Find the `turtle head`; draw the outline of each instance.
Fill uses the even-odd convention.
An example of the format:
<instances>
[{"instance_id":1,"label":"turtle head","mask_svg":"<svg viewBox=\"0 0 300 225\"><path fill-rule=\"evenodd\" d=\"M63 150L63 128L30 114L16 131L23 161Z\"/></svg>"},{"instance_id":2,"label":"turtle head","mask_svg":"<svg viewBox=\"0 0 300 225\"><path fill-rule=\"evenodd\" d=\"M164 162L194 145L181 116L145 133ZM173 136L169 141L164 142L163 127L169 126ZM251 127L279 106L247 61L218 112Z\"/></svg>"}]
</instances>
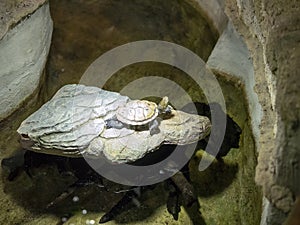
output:
<instances>
[{"instance_id":1,"label":"turtle head","mask_svg":"<svg viewBox=\"0 0 300 225\"><path fill-rule=\"evenodd\" d=\"M158 109L160 114L170 114L173 109L173 107L169 105L169 100L167 96L164 96L158 105Z\"/></svg>"}]
</instances>

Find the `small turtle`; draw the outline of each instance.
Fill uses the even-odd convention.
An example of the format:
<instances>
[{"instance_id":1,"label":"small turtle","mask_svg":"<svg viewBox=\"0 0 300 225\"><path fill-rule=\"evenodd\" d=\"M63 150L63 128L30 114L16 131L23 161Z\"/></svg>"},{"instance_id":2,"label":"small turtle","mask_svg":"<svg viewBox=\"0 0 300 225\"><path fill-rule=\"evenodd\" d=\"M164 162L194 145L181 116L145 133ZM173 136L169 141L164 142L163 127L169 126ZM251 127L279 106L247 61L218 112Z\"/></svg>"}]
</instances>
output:
<instances>
[{"instance_id":1,"label":"small turtle","mask_svg":"<svg viewBox=\"0 0 300 225\"><path fill-rule=\"evenodd\" d=\"M162 116L166 115L170 115L173 108L169 104L168 97L165 95L158 105L153 102L145 100L133 100L128 102L124 105L119 107L116 112L116 114L113 118L106 121L107 128L116 128L120 129L124 127L128 127L132 129L139 130L149 129L151 135L159 132L158 126L159 124L157 118L160 114Z\"/></svg>"},{"instance_id":2,"label":"small turtle","mask_svg":"<svg viewBox=\"0 0 300 225\"><path fill-rule=\"evenodd\" d=\"M73 157L97 158L102 159L103 155L113 163L135 163L139 164L138 159L143 159L146 165L150 165L148 161L152 156L143 158L148 153L158 149L163 144L184 145L194 143L208 135L211 125L208 118L195 114L190 114L175 110L169 105L168 97L164 97L158 105L153 102L144 100L130 100L127 96L123 96L118 93L104 90L94 87L73 84L62 87L51 100L46 103L37 111L23 121L17 131L21 137L22 148L40 153L51 154L59 161L57 165L61 165L61 158L56 158L60 156ZM170 183L172 189L167 205L168 210L176 219L179 211L177 189L181 192L187 206L198 200L191 195L193 190L182 175L175 176ZM64 162L75 162L78 167L78 176L78 180L46 207L54 206L58 201L73 194L76 185L83 186L94 182L102 187L102 177L93 170L85 170L82 161L68 159ZM113 219L117 215L127 202L131 202L132 198L136 196L136 189L130 188L123 198L107 213L101 218L100 224ZM2 166L12 166L10 170L10 180L14 177L21 166L29 172L30 162L37 162L27 155L24 163L12 163L10 159L2 161ZM140 130L143 126L148 132L135 132L132 128ZM99 163L97 169L108 164ZM156 130L160 131L157 135L151 136ZM48 163L48 157L42 158ZM124 128L119 130L108 128L116 128ZM161 157L161 152L155 154ZM158 118L162 119L159 125ZM37 159L41 158L37 154Z\"/></svg>"}]
</instances>

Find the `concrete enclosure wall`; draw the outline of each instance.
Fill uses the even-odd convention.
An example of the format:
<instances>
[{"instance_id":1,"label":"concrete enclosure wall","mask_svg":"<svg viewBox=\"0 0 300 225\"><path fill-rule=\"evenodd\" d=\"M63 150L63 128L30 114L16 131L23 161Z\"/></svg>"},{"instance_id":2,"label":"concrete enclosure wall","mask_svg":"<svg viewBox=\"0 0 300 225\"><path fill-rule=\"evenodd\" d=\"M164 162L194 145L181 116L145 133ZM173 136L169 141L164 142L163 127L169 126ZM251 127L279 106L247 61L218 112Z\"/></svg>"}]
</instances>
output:
<instances>
[{"instance_id":1,"label":"concrete enclosure wall","mask_svg":"<svg viewBox=\"0 0 300 225\"><path fill-rule=\"evenodd\" d=\"M232 28L226 28L208 61L208 65L212 70L234 79L238 78L244 85L248 101L253 130L259 155L256 171L256 183L262 187L264 195L263 202L264 202L261 225L282 224L293 206L296 197L300 191L300 153L299 149L300 129L299 123L300 119L300 85L297 72L297 65L300 60L300 8L299 1L283 1L277 0L271 1L235 0L220 1L211 1L210 5L219 4L218 9L224 7L224 12L228 16L229 22L233 24ZM207 13L215 23L220 23L219 16L211 16L215 13ZM251 63L245 60L248 53ZM216 27L225 27L223 23ZM205 3L200 7L206 7ZM204 12L211 7L207 7ZM248 67L249 63L253 65ZM222 11L219 15L223 15Z\"/></svg>"},{"instance_id":2,"label":"concrete enclosure wall","mask_svg":"<svg viewBox=\"0 0 300 225\"><path fill-rule=\"evenodd\" d=\"M224 76L243 87L246 94L253 133L255 138L256 148L259 154L256 172L256 183L262 187L264 206L262 214L261 225L271 225L282 224L293 205L296 196L300 194L300 153L299 149L300 131L300 85L298 79L298 64L300 60L300 9L299 0L284 1L280 0L267 1L263 0L190 0L198 4L210 22L221 36L208 60L207 66L214 72ZM0 18L0 121L7 117L20 106L20 104L30 97L38 87L45 65L50 45L53 26L49 10L49 5L43 0L31 0L30 2L37 2L29 13L28 11L22 16L16 16L13 26L1 26L5 18ZM0 1L0 12L5 8ZM20 1L25 7L26 0ZM17 1L4 1L13 3ZM19 8L13 5L9 7Z\"/></svg>"},{"instance_id":3,"label":"concrete enclosure wall","mask_svg":"<svg viewBox=\"0 0 300 225\"><path fill-rule=\"evenodd\" d=\"M0 81L0 120L5 118L18 108L20 104L36 90L39 84L40 78L43 72L50 46L53 26L49 10L49 5L47 4L41 6L35 11L28 15L20 21L12 28L7 31L0 40Z\"/></svg>"}]
</instances>

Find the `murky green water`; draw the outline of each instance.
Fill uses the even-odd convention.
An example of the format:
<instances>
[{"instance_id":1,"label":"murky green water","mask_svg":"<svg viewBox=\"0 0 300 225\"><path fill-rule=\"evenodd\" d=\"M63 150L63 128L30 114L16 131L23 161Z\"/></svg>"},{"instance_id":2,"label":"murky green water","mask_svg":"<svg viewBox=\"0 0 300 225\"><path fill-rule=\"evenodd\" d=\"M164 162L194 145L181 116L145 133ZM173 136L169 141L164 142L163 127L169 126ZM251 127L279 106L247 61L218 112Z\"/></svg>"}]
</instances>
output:
<instances>
[{"instance_id":1,"label":"murky green water","mask_svg":"<svg viewBox=\"0 0 300 225\"><path fill-rule=\"evenodd\" d=\"M1 159L9 156L20 149L16 130L21 121L37 109L42 103L46 101L62 86L69 83L78 83L81 76L89 65L98 57L105 52L117 46L133 41L151 39L170 41L186 47L198 54L206 62L218 38L197 10L190 3L177 0L151 1L72 0L68 1L50 0L51 11L54 22L54 30L51 49L47 66L45 80L42 84L36 98L34 98L6 121L2 122L0 130L0 139ZM238 225L243 224L259 224L261 208L261 198L259 189L254 185L254 171L256 164L256 157L253 138L250 130L247 109L242 90L236 87L230 82L220 78L219 81L226 100L227 112L243 130L241 136L239 149L232 149L224 159L224 164L215 163L207 170L200 173L197 169L198 162L202 156L201 151L196 152L190 164L191 176L201 207L201 212L207 225L222 224ZM99 219L121 196L95 187L87 187L77 190L74 195L79 196L80 202L73 203L71 196L59 204L55 209L48 210L44 207L71 184L76 179L72 174L60 174L55 164L51 163L32 169L32 179L22 170L16 179L10 182L6 180L7 173L2 170L2 181L0 185L0 224L62 224L61 218L71 217L65 224L87 224L87 220L94 220L97 224ZM178 221L174 221L166 209L167 192L161 183L152 191L148 191L141 198L141 208L130 207L113 221L106 224L183 224L197 224L193 218L194 212L188 213L182 208ZM122 69L107 82L104 88L109 90L118 91L128 83L138 78L148 76L161 76L179 83L191 97L195 101L204 102L205 98L200 88L185 74L181 71L168 65L157 63L139 63ZM83 210L87 210L87 214L82 214Z\"/></svg>"}]
</instances>

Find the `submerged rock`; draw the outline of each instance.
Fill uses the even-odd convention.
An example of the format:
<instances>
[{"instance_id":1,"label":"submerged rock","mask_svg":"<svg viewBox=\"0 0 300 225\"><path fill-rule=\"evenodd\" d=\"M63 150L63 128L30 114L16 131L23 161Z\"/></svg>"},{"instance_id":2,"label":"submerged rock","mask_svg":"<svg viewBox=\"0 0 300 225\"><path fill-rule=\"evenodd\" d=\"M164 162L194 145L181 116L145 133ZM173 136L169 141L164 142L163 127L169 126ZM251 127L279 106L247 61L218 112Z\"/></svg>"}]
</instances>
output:
<instances>
[{"instance_id":1,"label":"submerged rock","mask_svg":"<svg viewBox=\"0 0 300 225\"><path fill-rule=\"evenodd\" d=\"M73 84L62 87L51 100L46 103L36 112L23 121L17 132L21 135L21 142L24 148L30 150L48 154L62 155L73 157L99 157L104 154L106 158L113 162L122 163L131 162L141 158L148 153L158 149L163 144L172 144L183 145L196 142L204 138L209 134L211 125L210 121L207 117L198 115L190 114L173 109L167 118L161 117L157 118L159 132L152 134L149 129L136 130L131 127L126 126L119 128L107 127L105 121L115 118L117 109L125 105L130 99L115 92L106 91L99 88Z\"/></svg>"}]
</instances>

